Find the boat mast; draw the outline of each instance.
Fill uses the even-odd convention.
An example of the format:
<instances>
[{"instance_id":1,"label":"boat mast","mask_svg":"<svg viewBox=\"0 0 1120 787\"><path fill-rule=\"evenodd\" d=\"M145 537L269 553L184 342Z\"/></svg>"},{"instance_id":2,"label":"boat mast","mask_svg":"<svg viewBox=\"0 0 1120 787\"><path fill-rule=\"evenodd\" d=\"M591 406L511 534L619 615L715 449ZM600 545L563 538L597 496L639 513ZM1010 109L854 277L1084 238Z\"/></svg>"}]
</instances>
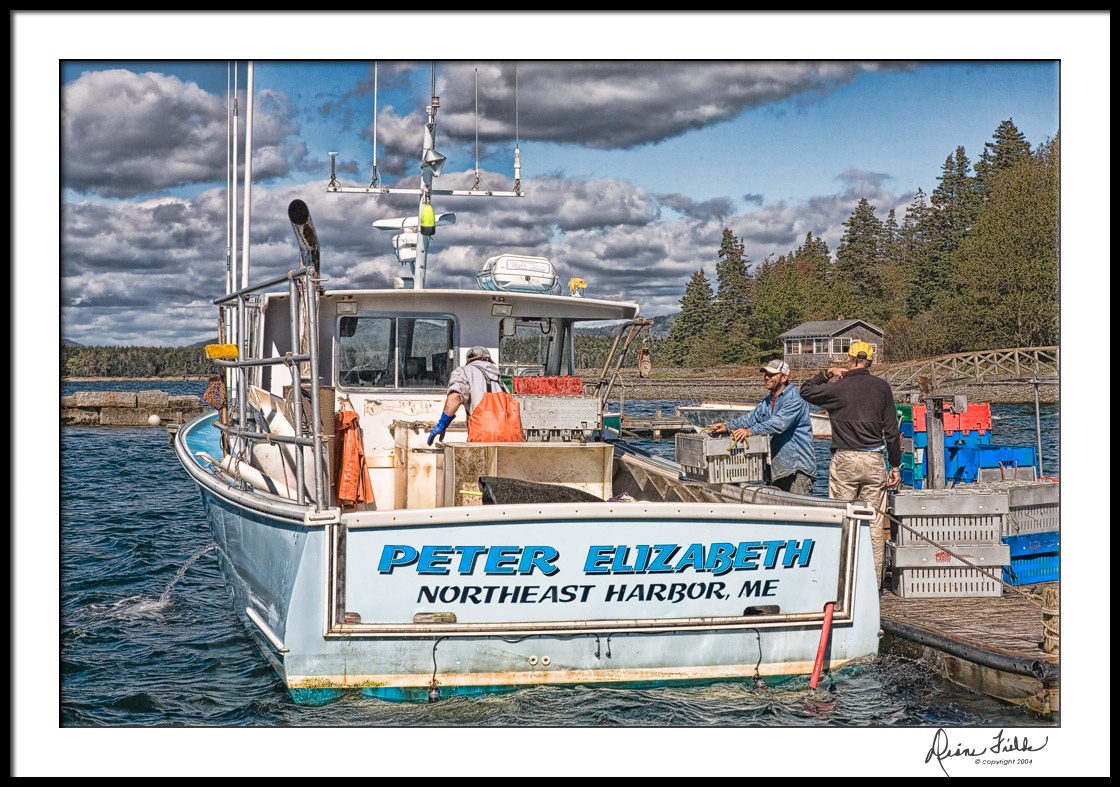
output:
<instances>
[{"instance_id":1,"label":"boat mast","mask_svg":"<svg viewBox=\"0 0 1120 787\"><path fill-rule=\"evenodd\" d=\"M250 237L249 229L250 223L252 155L253 111L254 61L248 61L246 91L247 98L244 183L245 187L243 210L241 281L241 287L246 289L249 285ZM243 341L247 341L246 337L242 337Z\"/></svg>"},{"instance_id":2,"label":"boat mast","mask_svg":"<svg viewBox=\"0 0 1120 787\"><path fill-rule=\"evenodd\" d=\"M477 188L469 190L433 189L434 178L438 177L447 158L435 150L436 115L440 106L439 97L435 95L435 67L433 63L432 72L432 98L428 110L420 161L421 175L420 188L391 188L381 185L376 162L376 129L375 133L373 182L367 187L359 188L344 186L337 180L335 164L338 153L331 152L331 175L326 191L334 193L393 194L419 195L418 213L414 216L373 221L374 228L395 231L393 246L398 260L412 268L412 288L425 289L428 249L436 227L455 224L454 213L435 214L431 202L432 196L524 197L520 180L520 149L515 150L515 183L513 191L495 191ZM377 108L375 99L375 126ZM376 67L375 63L375 91L376 87Z\"/></svg>"}]
</instances>

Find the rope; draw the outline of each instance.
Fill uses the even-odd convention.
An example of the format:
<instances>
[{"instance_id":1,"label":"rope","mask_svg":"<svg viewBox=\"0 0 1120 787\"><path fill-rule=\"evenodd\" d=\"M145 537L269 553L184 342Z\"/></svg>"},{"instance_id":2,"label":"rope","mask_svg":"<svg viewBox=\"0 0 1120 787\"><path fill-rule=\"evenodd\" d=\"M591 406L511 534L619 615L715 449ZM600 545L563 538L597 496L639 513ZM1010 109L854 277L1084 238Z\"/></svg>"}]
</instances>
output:
<instances>
[{"instance_id":1,"label":"rope","mask_svg":"<svg viewBox=\"0 0 1120 787\"><path fill-rule=\"evenodd\" d=\"M966 559L956 554L951 550L904 524L896 517L869 504L876 512L905 530L950 555L976 571L1020 595L1042 610L1043 608L1040 600L1036 600L1033 596L1017 587L1004 582L1001 577L997 577Z\"/></svg>"}]
</instances>

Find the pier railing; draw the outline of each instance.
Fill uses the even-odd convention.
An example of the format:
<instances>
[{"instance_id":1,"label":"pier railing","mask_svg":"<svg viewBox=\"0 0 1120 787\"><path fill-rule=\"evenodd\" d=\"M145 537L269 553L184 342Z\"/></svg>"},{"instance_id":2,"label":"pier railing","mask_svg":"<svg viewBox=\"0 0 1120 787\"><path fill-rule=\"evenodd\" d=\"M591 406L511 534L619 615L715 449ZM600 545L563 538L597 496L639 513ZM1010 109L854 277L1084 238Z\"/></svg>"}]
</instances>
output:
<instances>
[{"instance_id":1,"label":"pier railing","mask_svg":"<svg viewBox=\"0 0 1120 787\"><path fill-rule=\"evenodd\" d=\"M887 380L895 389L926 385L933 389L951 382L1056 382L1059 378L1059 347L1053 346L978 351L946 355L909 362L888 365L877 370L877 374Z\"/></svg>"}]
</instances>

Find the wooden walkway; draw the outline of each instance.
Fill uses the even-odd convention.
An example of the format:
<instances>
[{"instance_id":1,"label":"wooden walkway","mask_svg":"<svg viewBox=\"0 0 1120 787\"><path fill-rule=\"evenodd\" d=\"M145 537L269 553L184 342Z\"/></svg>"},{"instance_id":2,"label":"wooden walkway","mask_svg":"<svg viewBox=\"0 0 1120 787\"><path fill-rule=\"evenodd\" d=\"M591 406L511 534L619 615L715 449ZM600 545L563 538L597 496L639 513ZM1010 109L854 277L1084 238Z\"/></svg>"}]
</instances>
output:
<instances>
[{"instance_id":1,"label":"wooden walkway","mask_svg":"<svg viewBox=\"0 0 1120 787\"><path fill-rule=\"evenodd\" d=\"M1033 602L1012 591L993 598L903 599L887 590L881 600L882 627L885 633L884 650L916 659L953 682L1003 700L1025 706L1040 714L1049 715L1059 713L1060 656L1043 650L1042 595L1032 595ZM1022 586L1022 590L1032 592L1042 584Z\"/></svg>"}]
</instances>

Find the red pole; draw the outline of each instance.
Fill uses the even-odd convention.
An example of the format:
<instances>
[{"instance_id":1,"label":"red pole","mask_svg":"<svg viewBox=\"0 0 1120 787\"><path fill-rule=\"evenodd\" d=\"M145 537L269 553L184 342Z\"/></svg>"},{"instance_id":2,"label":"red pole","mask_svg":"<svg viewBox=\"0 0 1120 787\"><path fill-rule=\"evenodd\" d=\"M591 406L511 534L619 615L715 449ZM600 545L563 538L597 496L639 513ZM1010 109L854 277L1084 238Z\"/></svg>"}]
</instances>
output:
<instances>
[{"instance_id":1,"label":"red pole","mask_svg":"<svg viewBox=\"0 0 1120 787\"><path fill-rule=\"evenodd\" d=\"M825 606L825 612L819 646L810 683L810 688L815 690L817 686L819 677L821 671L832 620L834 602L828 602Z\"/></svg>"}]
</instances>

